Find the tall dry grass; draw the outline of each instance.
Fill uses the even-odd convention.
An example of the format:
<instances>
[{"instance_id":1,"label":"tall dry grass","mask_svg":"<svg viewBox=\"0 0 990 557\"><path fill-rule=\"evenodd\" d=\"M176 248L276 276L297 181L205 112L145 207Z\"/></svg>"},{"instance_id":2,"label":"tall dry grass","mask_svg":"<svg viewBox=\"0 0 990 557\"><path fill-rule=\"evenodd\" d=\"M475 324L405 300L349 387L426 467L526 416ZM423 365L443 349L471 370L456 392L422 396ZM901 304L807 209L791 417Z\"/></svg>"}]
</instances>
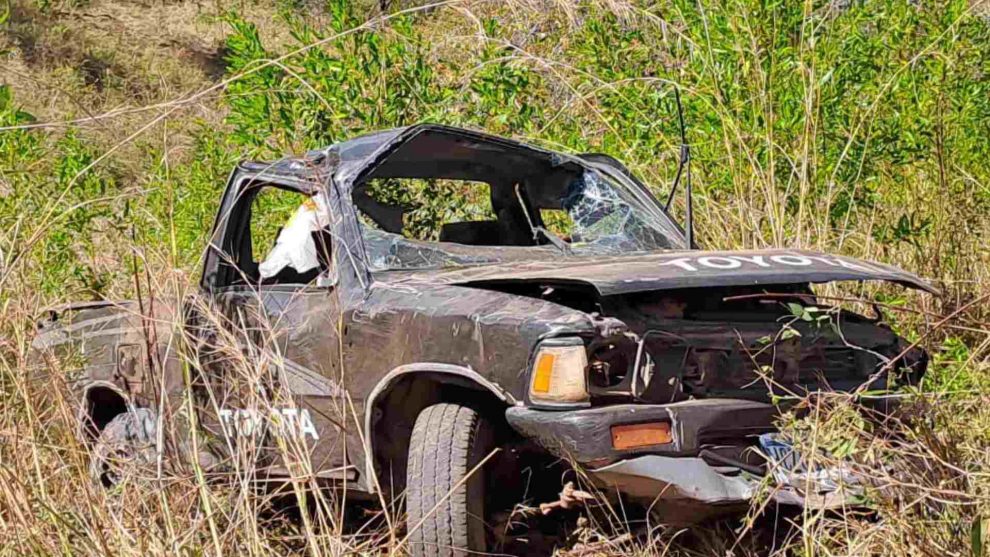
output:
<instances>
[{"instance_id":1,"label":"tall dry grass","mask_svg":"<svg viewBox=\"0 0 990 557\"><path fill-rule=\"evenodd\" d=\"M707 245L733 247L802 246L893 262L938 281L946 296L938 299L870 287L826 293L857 299L881 298L890 320L934 352L931 376L917 391L904 394L911 417L879 423L864 419L852 399L838 394L804 401L807 413L781 424L805 448L830 448L871 479L870 511L771 517L757 501L749 517L690 531L630 520L625 509L599 501L561 542L561 554L584 555L965 555L990 535L988 495L990 329L987 325L988 221L985 214L986 177L944 148L955 122L945 117L931 141L935 163L909 172L892 165L877 192L881 201L832 218L836 206L851 197L840 174L850 167L862 173L871 161L863 143L888 141L879 116L903 77L933 58L964 67L981 63L955 54L947 42L968 32L956 21L918 44L892 72L880 76L833 152L816 148L833 135L822 115L836 99L823 95L837 51L814 55L821 28L843 13L842 3L806 4L794 48L807 54L792 71L800 86L794 99L780 99L773 83L785 77L767 63L766 22L744 8L730 13L710 5L666 4L658 11L632 3L610 2L620 26L641 25L670 46L656 56L676 74L626 76L594 75L565 46L579 27L597 7L570 3L442 2L412 10L431 49L428 61L468 60L469 71L444 77L465 97L471 94L470 76L494 67L525 68L549 84L533 96L560 111L536 128L513 129L498 118L483 120L487 128L556 147L598 146L594 138L619 137L609 148L655 184L669 183L676 134L660 134L658 145L643 148L640 137L616 132L614 121L657 119L635 102L625 120L614 116L615 98L649 91L622 89L631 82L650 87L676 83L685 88L696 123L709 116L721 123L712 133L692 123L698 158L698 229ZM31 112L44 117L41 122L4 124L5 135L80 127L93 148L40 205L18 201L29 180L17 181L20 173L55 173L58 156L82 147L64 142L42 145L32 167L1 169L8 212L0 242L0 554L292 554L327 555L401 552L406 534L399 509L389 504L352 506L346 495L318 488L298 445L279 446L280 457L299 466L281 492L256 487L255 444L240 445L230 470L218 475L190 460L164 460L152 470L136 469L123 487L106 492L89 479L90 443L79 431L71 365L49 368L30 359L33 324L43 306L82 295L134 295L138 283L146 300L182 299L193 287L196 256L181 248L203 223L178 219L172 209L145 216L162 232L159 245L110 229L97 246L107 259L92 266L112 270L107 286L88 281L78 293L39 287L50 272L44 246L86 207L107 206L120 214L162 181L195 166L195 115L220 128L227 107L219 99L235 85L272 68L286 69L293 95L327 107L339 101L297 70L304 53L336 49L337 33L298 45L273 25L260 33L284 49L222 78L190 77L182 64L149 80L99 95L90 84L78 89L59 67L20 66L6 69L5 82L19 84ZM246 385L278 383L279 355L244 351L253 344L207 307L203 310L222 334L214 347ZM225 392L206 400L189 396L161 407L160 445L176 447L211 442L176 426L195 416L192 405L220 405ZM118 179L137 179L137 187L85 190L86 178L109 166ZM752 120L778 121L781 109L795 110L801 131L781 138L775 126L752 127ZM732 81L746 83L744 109L720 89ZM339 32L348 36L389 26L379 18ZM171 348L189 370L200 364L178 341ZM683 48L704 70L678 70ZM712 46L715 26L729 26L731 40ZM21 27L51 16L22 9ZM907 216L907 239L896 235L894 214ZM270 20L273 7L255 6L254 22ZM972 2L959 21L985 10L985 2ZM502 34L488 32L485 22L493 17L506 28ZM306 142L292 135L277 147L303 148ZM561 33L556 45L534 39L539 33ZM689 23L698 17L707 33L695 36ZM915 217L927 220L926 233L915 236ZM158 323L162 331L176 331L180 324L167 319ZM263 397L250 400L261 410L277 402ZM77 24L99 42L107 33ZM480 61L472 57L487 47L498 53ZM78 255L88 257L90 248L71 243ZM733 65L748 70L719 79ZM141 37L156 33L141 19ZM203 27L216 34L221 24L206 22ZM946 107L928 107L937 119ZM643 153L662 146L655 158ZM340 419L354 420L343 407Z\"/></svg>"}]
</instances>

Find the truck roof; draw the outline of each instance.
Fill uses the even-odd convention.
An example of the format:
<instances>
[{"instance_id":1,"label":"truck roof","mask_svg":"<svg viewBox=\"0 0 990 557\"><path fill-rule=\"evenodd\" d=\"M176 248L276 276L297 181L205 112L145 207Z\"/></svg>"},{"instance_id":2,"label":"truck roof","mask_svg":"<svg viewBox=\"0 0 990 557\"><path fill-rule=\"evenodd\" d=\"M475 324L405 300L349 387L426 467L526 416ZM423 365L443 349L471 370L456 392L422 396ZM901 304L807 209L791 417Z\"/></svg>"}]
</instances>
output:
<instances>
[{"instance_id":1,"label":"truck roof","mask_svg":"<svg viewBox=\"0 0 990 557\"><path fill-rule=\"evenodd\" d=\"M247 160L240 163L242 169L262 175L275 176L303 181L310 181L326 172L332 172L338 185L348 190L357 178L364 170L374 167L381 157L395 147L425 133L434 133L458 142L466 142L474 145L487 144L497 149L478 149L474 162L498 164L497 157L524 152L529 156L571 158L567 155L550 151L501 137L466 129L430 123L424 123L378 131L366 134L319 149L310 151L301 156L283 158L273 161L261 161Z\"/></svg>"}]
</instances>

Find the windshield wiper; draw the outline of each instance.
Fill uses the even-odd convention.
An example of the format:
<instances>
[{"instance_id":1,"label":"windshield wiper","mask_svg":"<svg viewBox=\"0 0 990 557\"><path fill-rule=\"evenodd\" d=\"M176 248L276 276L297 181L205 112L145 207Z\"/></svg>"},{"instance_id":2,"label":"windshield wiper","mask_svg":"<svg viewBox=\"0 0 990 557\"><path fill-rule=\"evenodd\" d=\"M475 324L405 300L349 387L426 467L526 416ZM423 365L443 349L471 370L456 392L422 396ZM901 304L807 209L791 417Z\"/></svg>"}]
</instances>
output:
<instances>
[{"instance_id":1,"label":"windshield wiper","mask_svg":"<svg viewBox=\"0 0 990 557\"><path fill-rule=\"evenodd\" d=\"M565 241L558 236L541 226L535 226L521 195L520 186L517 182L514 186L514 191L522 209L528 225L532 231L534 241L538 241L541 235L548 241L566 255L571 255L572 251Z\"/></svg>"}]
</instances>

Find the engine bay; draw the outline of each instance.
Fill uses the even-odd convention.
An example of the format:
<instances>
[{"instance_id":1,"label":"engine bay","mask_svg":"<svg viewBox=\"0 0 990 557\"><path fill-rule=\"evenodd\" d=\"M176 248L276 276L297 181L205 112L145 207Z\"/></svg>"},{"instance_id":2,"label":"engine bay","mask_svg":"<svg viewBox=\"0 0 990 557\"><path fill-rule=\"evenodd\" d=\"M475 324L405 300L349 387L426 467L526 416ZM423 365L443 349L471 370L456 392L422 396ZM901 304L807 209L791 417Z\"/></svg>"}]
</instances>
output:
<instances>
[{"instance_id":1,"label":"engine bay","mask_svg":"<svg viewBox=\"0 0 990 557\"><path fill-rule=\"evenodd\" d=\"M627 327L622 331L613 323L611 332L589 345L589 384L593 397L629 397L655 404L707 397L766 399L770 397L801 397L811 392L889 389L898 385L916 382L923 373L928 359L922 350L912 349L881 320L821 304L806 285L789 285L771 289L742 287L691 289L644 293L602 298L599 318L618 320Z\"/></svg>"},{"instance_id":2,"label":"engine bay","mask_svg":"<svg viewBox=\"0 0 990 557\"><path fill-rule=\"evenodd\" d=\"M598 335L588 343L588 383L592 399L602 403L636 400L655 404L710 397L767 400L782 397L801 397L816 391L884 390L919 381L927 365L927 355L894 333L879 314L873 318L822 303L808 284L714 287L639 292L612 296L597 296L593 291L573 285L527 284L499 285L499 290L544 299L589 313L597 323Z\"/></svg>"}]
</instances>

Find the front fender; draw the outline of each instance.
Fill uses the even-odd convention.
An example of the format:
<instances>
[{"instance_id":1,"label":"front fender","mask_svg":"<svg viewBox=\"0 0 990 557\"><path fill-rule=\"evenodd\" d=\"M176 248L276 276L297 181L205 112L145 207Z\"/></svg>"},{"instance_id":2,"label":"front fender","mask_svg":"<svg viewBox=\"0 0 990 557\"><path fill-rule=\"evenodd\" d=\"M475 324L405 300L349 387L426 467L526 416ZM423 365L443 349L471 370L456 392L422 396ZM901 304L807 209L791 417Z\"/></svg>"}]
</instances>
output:
<instances>
[{"instance_id":1,"label":"front fender","mask_svg":"<svg viewBox=\"0 0 990 557\"><path fill-rule=\"evenodd\" d=\"M374 467L376 450L373 425L373 415L378 401L386 397L390 389L396 385L399 380L414 375L430 376L434 380L456 384L462 384L466 382L480 390L487 391L509 406L517 405L517 401L510 392L498 384L489 380L470 368L447 363L421 362L401 365L388 372L374 387L365 401L363 421L365 434L365 471L368 478L373 478L375 473ZM368 490L374 493L378 490L378 486L368 483Z\"/></svg>"}]
</instances>

